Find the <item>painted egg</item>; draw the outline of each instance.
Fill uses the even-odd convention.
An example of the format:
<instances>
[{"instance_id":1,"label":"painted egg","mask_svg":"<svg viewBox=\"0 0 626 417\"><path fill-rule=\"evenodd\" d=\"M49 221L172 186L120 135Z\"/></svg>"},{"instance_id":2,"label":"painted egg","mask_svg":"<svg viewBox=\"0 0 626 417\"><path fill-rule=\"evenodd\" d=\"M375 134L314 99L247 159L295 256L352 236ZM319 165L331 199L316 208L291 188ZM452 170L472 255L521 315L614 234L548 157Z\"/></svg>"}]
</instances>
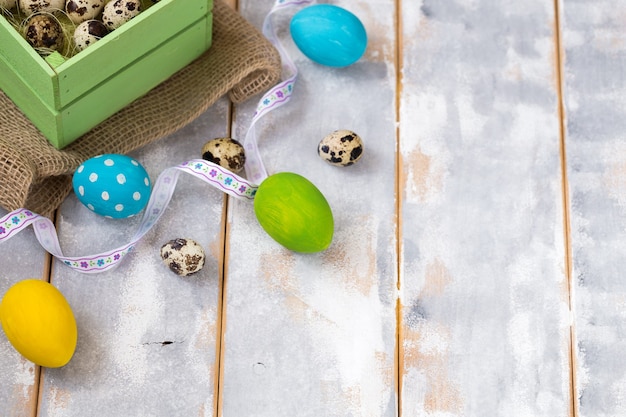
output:
<instances>
[{"instance_id":1,"label":"painted egg","mask_svg":"<svg viewBox=\"0 0 626 417\"><path fill-rule=\"evenodd\" d=\"M71 308L64 296L56 287L45 281L37 279L27 279L14 284L5 294L0 304L0 320L7 338L14 348L27 359L41 366L52 368L61 367L68 363L74 353L77 342L77 325Z\"/></svg>"},{"instance_id":2,"label":"painted egg","mask_svg":"<svg viewBox=\"0 0 626 417\"><path fill-rule=\"evenodd\" d=\"M254 201L254 208L257 219L264 230L275 240L288 249L298 252L310 253L323 251L328 248L332 240L334 229L334 222L331 209L326 199L316 186L304 177L294 173L285 172L271 175L262 182L257 191Z\"/></svg>"},{"instance_id":3,"label":"painted egg","mask_svg":"<svg viewBox=\"0 0 626 417\"><path fill-rule=\"evenodd\" d=\"M205 253L201 245L197 242L191 239L177 238L168 242L161 247L160 254L163 262L169 269L178 275L183 276L187 276L195 273L199 271L203 268L205 261Z\"/></svg>"},{"instance_id":4,"label":"painted egg","mask_svg":"<svg viewBox=\"0 0 626 417\"><path fill-rule=\"evenodd\" d=\"M61 25L58 20L51 15L47 14L36 14L29 17L26 21L24 27L24 36L28 43L35 48L44 48L52 50L59 50L63 47L65 39L64 33Z\"/></svg>"},{"instance_id":5,"label":"painted egg","mask_svg":"<svg viewBox=\"0 0 626 417\"><path fill-rule=\"evenodd\" d=\"M110 0L104 7L102 15L102 19L106 26L111 30L116 29L136 16L141 12L141 0Z\"/></svg>"},{"instance_id":6,"label":"painted egg","mask_svg":"<svg viewBox=\"0 0 626 417\"><path fill-rule=\"evenodd\" d=\"M322 139L318 146L318 155L323 159L332 165L339 166L350 166L360 159L363 153L363 144L361 138L355 133L349 130L338 130L331 133Z\"/></svg>"},{"instance_id":7,"label":"painted egg","mask_svg":"<svg viewBox=\"0 0 626 417\"><path fill-rule=\"evenodd\" d=\"M85 21L95 19L103 9L104 5L104 0L67 0L65 6L66 13L72 22L78 24Z\"/></svg>"},{"instance_id":8,"label":"painted egg","mask_svg":"<svg viewBox=\"0 0 626 417\"><path fill-rule=\"evenodd\" d=\"M78 51L82 51L99 40L107 34L108 30L104 24L97 20L89 20L81 23L77 26L73 34L74 42Z\"/></svg>"},{"instance_id":9,"label":"painted egg","mask_svg":"<svg viewBox=\"0 0 626 417\"><path fill-rule=\"evenodd\" d=\"M295 43L301 52L316 63L333 67L343 67L353 64L364 54L367 44L367 35L363 24L355 15L343 8L328 4L319 4L307 7L295 14L290 23L290 32Z\"/></svg>"},{"instance_id":10,"label":"painted egg","mask_svg":"<svg viewBox=\"0 0 626 417\"><path fill-rule=\"evenodd\" d=\"M20 0L16 3L18 3L22 12L27 16L35 13L44 11L48 12L63 11L65 4L65 0Z\"/></svg>"},{"instance_id":11,"label":"painted egg","mask_svg":"<svg viewBox=\"0 0 626 417\"><path fill-rule=\"evenodd\" d=\"M94 212L100 215L113 218L124 218L133 216L143 210L149 200L151 189L151 181L144 167L136 160L128 156L116 154L106 154L89 159L77 168L73 177L73 188L79 201Z\"/></svg>"},{"instance_id":12,"label":"painted egg","mask_svg":"<svg viewBox=\"0 0 626 417\"><path fill-rule=\"evenodd\" d=\"M216 138L206 143L202 149L202 158L219 165L235 173L240 172L244 167L246 159L244 147L236 140L229 138Z\"/></svg>"}]
</instances>

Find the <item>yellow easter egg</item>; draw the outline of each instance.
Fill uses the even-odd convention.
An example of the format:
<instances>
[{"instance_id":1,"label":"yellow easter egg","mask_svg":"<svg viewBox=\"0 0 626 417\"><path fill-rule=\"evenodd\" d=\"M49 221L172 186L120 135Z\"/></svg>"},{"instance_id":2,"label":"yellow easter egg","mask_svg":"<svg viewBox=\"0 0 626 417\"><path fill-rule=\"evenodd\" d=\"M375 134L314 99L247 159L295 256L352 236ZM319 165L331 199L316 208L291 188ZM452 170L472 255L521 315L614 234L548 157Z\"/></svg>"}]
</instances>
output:
<instances>
[{"instance_id":1,"label":"yellow easter egg","mask_svg":"<svg viewBox=\"0 0 626 417\"><path fill-rule=\"evenodd\" d=\"M48 282L36 279L27 279L14 284L5 294L0 304L0 320L3 329L8 339L14 348L27 359L39 365L50 368L61 367L68 363L75 351L77 340L77 326L71 307L59 290Z\"/></svg>"},{"instance_id":2,"label":"yellow easter egg","mask_svg":"<svg viewBox=\"0 0 626 417\"><path fill-rule=\"evenodd\" d=\"M297 252L310 253L323 251L328 248L333 239L334 223L331 208L323 195L315 185L305 178L297 174L288 172L282 172L270 176L261 183L257 191L254 201L254 208L257 219L265 231L275 240L286 248Z\"/></svg>"}]
</instances>

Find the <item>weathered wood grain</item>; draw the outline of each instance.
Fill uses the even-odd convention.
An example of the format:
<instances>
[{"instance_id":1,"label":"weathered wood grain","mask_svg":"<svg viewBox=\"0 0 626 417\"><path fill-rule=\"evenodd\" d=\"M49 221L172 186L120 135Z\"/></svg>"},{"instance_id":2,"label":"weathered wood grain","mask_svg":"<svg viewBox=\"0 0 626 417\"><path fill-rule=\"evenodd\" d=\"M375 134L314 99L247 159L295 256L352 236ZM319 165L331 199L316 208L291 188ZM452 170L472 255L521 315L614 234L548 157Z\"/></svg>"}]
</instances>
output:
<instances>
[{"instance_id":1,"label":"weathered wood grain","mask_svg":"<svg viewBox=\"0 0 626 417\"><path fill-rule=\"evenodd\" d=\"M227 416L395 416L397 411L395 382L396 284L395 124L394 1L357 2L340 1L332 3L346 8L361 18L368 32L369 44L366 56L348 68L334 69L312 63L297 50L289 38L288 23L295 10L285 11L275 19L280 36L301 72L290 104L271 113L258 124L259 146L269 173L291 171L305 176L319 188L329 201L335 217L335 236L329 250L318 254L297 254L284 249L263 232L256 220L250 202L233 201L229 204L225 328L223 350L222 415ZM365 154L357 164L348 168L332 167L317 156L317 145L325 135L337 129L350 129L361 135L365 144ZM259 27L274 1L239 1L241 13ZM243 138L256 103L252 102L236 108L236 136Z\"/></svg>"},{"instance_id":2,"label":"weathered wood grain","mask_svg":"<svg viewBox=\"0 0 626 417\"><path fill-rule=\"evenodd\" d=\"M563 1L564 93L566 112L566 135L569 187L571 206L572 268L576 340L576 393L579 416L598 417L626 415L626 364L623 359L626 344L625 331L626 282L624 275L626 240L626 123L624 116L626 105L626 5L620 2L598 1L591 3L576 1Z\"/></svg>"},{"instance_id":3,"label":"weathered wood grain","mask_svg":"<svg viewBox=\"0 0 626 417\"><path fill-rule=\"evenodd\" d=\"M33 416L36 410L39 370L33 363L23 358L10 344L4 332L0 331L0 416L19 417ZM0 244L0 299L12 285L24 279L33 278L47 279L47 265L49 261L48 256L37 242L32 227L11 238L7 243ZM6 210L0 208L0 216L7 215Z\"/></svg>"},{"instance_id":4,"label":"weathered wood grain","mask_svg":"<svg viewBox=\"0 0 626 417\"><path fill-rule=\"evenodd\" d=\"M625 5L601 0L592 3L570 0L557 3L562 19L567 177L562 179L555 14L553 1L378 0L355 2L332 1L356 13L364 22L371 40L365 57L350 68L333 69L310 63L290 42L287 27L293 10L276 17L281 36L301 71L292 102L261 121L256 130L269 172L294 171L312 180L329 199L336 221L335 240L327 252L311 255L290 253L268 237L255 220L252 203L233 199L183 173L168 212L118 269L102 275L80 275L49 259L29 229L0 247L0 296L14 283L28 277L50 278L72 303L79 327L78 350L68 366L41 371L13 350L3 333L0 337L0 416L282 416L562 416L601 417L626 415L623 310L626 291L621 277L626 211L624 92L626 66ZM140 218L112 222L92 215L71 196L59 211L58 226L65 254L85 254L115 247L132 236ZM224 99L186 129L133 154L146 166L153 180L165 168L198 156L204 141L227 133L231 117ZM169 239L184 236L200 240L210 257L201 274L180 279L162 266L157 249ZM365 142L365 156L353 168L330 167L315 154L321 137L340 127L358 132ZM258 27L274 1L239 0L240 12ZM235 137L242 140L257 102L253 99L236 108ZM568 283L566 231L571 243L572 289ZM574 346L570 345L570 297L573 305ZM400 24L401 38L395 39L395 23Z\"/></svg>"},{"instance_id":5,"label":"weathered wood grain","mask_svg":"<svg viewBox=\"0 0 626 417\"><path fill-rule=\"evenodd\" d=\"M75 313L79 334L77 350L69 364L62 368L44 370L41 388L39 416L214 416L216 411L217 341L221 295L221 266L223 250L223 193L195 178L181 174L172 201L155 227L138 244L135 251L115 270L92 276L74 272L57 261L53 264L52 281L66 296ZM64 203L59 212L57 225L62 247L67 255L86 255L117 247L129 241L136 229L140 217L123 220L104 219L90 212L72 195ZM229 119L227 100L221 100L197 120L180 131L132 154L147 170L153 182L164 169L200 156L202 146L209 138L226 136ZM166 241L181 237L194 239L202 245L207 255L206 267L190 277L178 277L162 264L159 249Z\"/></svg>"},{"instance_id":6,"label":"weathered wood grain","mask_svg":"<svg viewBox=\"0 0 626 417\"><path fill-rule=\"evenodd\" d=\"M567 416L571 415L568 295L565 262L561 176L554 5L552 1L536 0L523 2L402 0L402 83L400 121L401 261L402 324L401 337L401 411L403 416Z\"/></svg>"}]
</instances>

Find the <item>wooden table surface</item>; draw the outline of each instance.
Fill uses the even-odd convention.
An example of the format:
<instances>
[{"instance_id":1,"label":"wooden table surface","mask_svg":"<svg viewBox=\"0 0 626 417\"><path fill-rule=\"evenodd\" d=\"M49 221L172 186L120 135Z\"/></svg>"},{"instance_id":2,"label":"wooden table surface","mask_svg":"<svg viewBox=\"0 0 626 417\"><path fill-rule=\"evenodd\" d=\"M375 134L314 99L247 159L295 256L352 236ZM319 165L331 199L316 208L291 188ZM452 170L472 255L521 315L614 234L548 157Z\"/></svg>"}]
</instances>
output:
<instances>
[{"instance_id":1,"label":"wooden table surface","mask_svg":"<svg viewBox=\"0 0 626 417\"><path fill-rule=\"evenodd\" d=\"M295 9L281 12L273 20L300 73L291 103L267 115L256 127L262 156L269 172L292 171L308 177L326 195L335 216L335 238L328 251L311 255L294 254L275 243L257 224L251 202L234 199L190 176L182 176L164 217L117 269L95 276L74 272L43 252L30 228L0 247L0 292L25 277L48 279L68 298L76 317L79 333L77 349L68 366L45 370L22 358L0 335L0 416L223 416L227 417L326 416L508 416L625 416L626 408L626 164L626 3L613 1L547 0L336 0L362 20L369 35L368 50L359 62L339 70L311 63L292 43L287 28ZM205 141L219 136L245 137L258 97L235 107L223 98L188 127L132 154L146 167L153 181L162 170L198 156ZM140 217L115 221L94 216L71 195L55 217L62 248L67 255L83 255L111 249L131 239ZM162 266L158 250L166 240L187 236L201 243L209 255L205 268L195 276L180 278ZM352 129L364 139L364 157L349 169L330 166L317 156L316 147L323 136L337 129ZM231 4L259 29L274 0L232 0Z\"/></svg>"}]
</instances>

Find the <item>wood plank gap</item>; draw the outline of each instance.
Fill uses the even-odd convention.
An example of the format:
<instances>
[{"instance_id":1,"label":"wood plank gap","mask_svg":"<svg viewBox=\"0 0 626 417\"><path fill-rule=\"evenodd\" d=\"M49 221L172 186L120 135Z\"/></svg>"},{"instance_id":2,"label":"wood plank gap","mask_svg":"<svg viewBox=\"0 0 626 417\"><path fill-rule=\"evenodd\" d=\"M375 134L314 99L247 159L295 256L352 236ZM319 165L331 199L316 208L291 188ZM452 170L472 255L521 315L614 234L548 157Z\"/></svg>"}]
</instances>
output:
<instances>
[{"instance_id":1,"label":"wood plank gap","mask_svg":"<svg viewBox=\"0 0 626 417\"><path fill-rule=\"evenodd\" d=\"M395 132L396 141L395 146L396 150L395 155L396 172L395 177L396 215L396 275L397 279L396 288L396 354L395 368L396 376L395 380L397 397L397 407L396 416L402 417L402 391L404 362L402 304L401 294L402 228L402 204L401 185L402 163L400 141L400 118L402 83L402 67L403 63L402 48L402 0L395 0L395 53L394 60L396 81L395 102L395 119L396 123Z\"/></svg>"},{"instance_id":2,"label":"wood plank gap","mask_svg":"<svg viewBox=\"0 0 626 417\"><path fill-rule=\"evenodd\" d=\"M46 252L43 271L42 274L42 278L51 283L52 271L52 266L54 261L54 257L50 253ZM57 222L58 210L54 210L52 216L51 220L53 224L57 227Z\"/></svg>"},{"instance_id":3,"label":"wood plank gap","mask_svg":"<svg viewBox=\"0 0 626 417\"><path fill-rule=\"evenodd\" d=\"M224 342L226 306L226 296L227 258L228 252L227 239L228 231L227 216L229 204L229 197L225 194L222 213L222 250L221 263L219 267L220 274L219 279L218 298L216 332L216 359L217 361L214 387L215 393L215 416L221 416L223 393L222 386L223 384Z\"/></svg>"},{"instance_id":4,"label":"wood plank gap","mask_svg":"<svg viewBox=\"0 0 626 417\"><path fill-rule=\"evenodd\" d=\"M218 302L217 312L218 312L216 331L216 357L217 361L215 381L214 385L215 395L215 409L214 416L218 417L222 417L223 399L224 359L225 351L224 346L226 313L227 305L226 299L228 254L228 240L229 230L228 226L229 196L224 193L224 199L221 222L222 226L222 246L221 263L218 267L221 276L219 277ZM228 112L227 137L232 137L232 129L234 117L234 104L229 101Z\"/></svg>"},{"instance_id":5,"label":"wood plank gap","mask_svg":"<svg viewBox=\"0 0 626 417\"><path fill-rule=\"evenodd\" d=\"M41 398L43 394L42 390L45 373L42 367L36 364L35 369L35 375L34 390L36 394L32 414L32 416L36 416L40 415L39 407L42 402ZM50 253L46 253L42 275L42 279L46 280L47 282L52 283L52 277L54 258ZM57 220L58 222L58 210L54 210L52 216L51 220L55 227L58 227Z\"/></svg>"},{"instance_id":6,"label":"wood plank gap","mask_svg":"<svg viewBox=\"0 0 626 417\"><path fill-rule=\"evenodd\" d=\"M43 394L41 387L43 387L44 374L45 374L44 370L40 365L35 365L35 387L34 391L36 392L32 414L30 414L34 417L41 415L39 408L42 403L41 398Z\"/></svg>"},{"instance_id":7,"label":"wood plank gap","mask_svg":"<svg viewBox=\"0 0 626 417\"><path fill-rule=\"evenodd\" d=\"M403 358L404 351L403 347L402 314L402 305L400 297L398 297L396 303L396 320L397 324L396 339L396 374L397 372L396 379L397 407L396 416L401 417L402 415L402 394L403 372L404 361Z\"/></svg>"},{"instance_id":8,"label":"wood plank gap","mask_svg":"<svg viewBox=\"0 0 626 417\"><path fill-rule=\"evenodd\" d=\"M566 112L564 102L564 82L563 71L564 60L563 56L564 52L562 41L561 8L560 0L554 0L555 27L556 69L557 89L558 101L560 149L561 173L562 179L561 183L562 189L564 232L565 258L565 271L567 283L569 310L571 319L570 326L569 356L570 376L571 407L570 416L577 417L579 414L576 391L577 383L575 349L575 330L573 318L572 271L572 255L571 232L569 187L567 168L566 133L566 123L565 125Z\"/></svg>"},{"instance_id":9,"label":"wood plank gap","mask_svg":"<svg viewBox=\"0 0 626 417\"><path fill-rule=\"evenodd\" d=\"M226 308L227 304L226 299L227 280L228 248L228 222L229 196L225 194L222 215L222 256L221 258L222 264L218 266L221 274L220 280L218 302L218 320L216 328L216 357L217 361L214 387L215 393L215 407L214 416L221 417L223 408L224 359L225 353L224 345L225 341L225 334ZM232 133L234 117L234 104L229 101L228 111L227 136L232 138ZM226 4L235 10L239 12L239 4L238 0L227 0Z\"/></svg>"}]
</instances>

